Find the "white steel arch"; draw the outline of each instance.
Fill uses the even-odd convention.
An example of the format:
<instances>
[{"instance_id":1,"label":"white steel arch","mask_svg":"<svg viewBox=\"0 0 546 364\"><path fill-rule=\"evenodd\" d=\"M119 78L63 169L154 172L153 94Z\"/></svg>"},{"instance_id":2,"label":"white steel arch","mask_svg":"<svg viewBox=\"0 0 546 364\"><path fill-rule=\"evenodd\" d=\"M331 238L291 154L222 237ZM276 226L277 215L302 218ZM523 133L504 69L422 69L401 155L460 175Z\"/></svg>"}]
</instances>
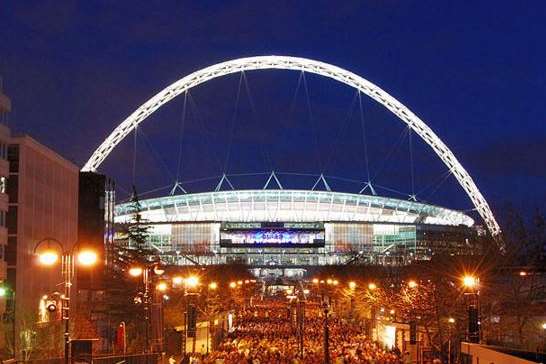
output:
<instances>
[{"instance_id":1,"label":"white steel arch","mask_svg":"<svg viewBox=\"0 0 546 364\"><path fill-rule=\"evenodd\" d=\"M379 87L367 80L349 71L333 65L314 60L296 57L284 56L258 56L232 60L216 64L194 72L179 80L162 90L142 105L121 123L114 130L95 151L82 169L82 171L95 171L120 141L145 119L161 106L182 93L196 86L215 78L243 71L273 69L304 71L330 78L350 86L367 95L385 107L403 121L425 141L435 152L454 175L471 200L493 236L500 234L501 230L487 202L470 176L451 151L435 133L417 116L401 103Z\"/></svg>"}]
</instances>

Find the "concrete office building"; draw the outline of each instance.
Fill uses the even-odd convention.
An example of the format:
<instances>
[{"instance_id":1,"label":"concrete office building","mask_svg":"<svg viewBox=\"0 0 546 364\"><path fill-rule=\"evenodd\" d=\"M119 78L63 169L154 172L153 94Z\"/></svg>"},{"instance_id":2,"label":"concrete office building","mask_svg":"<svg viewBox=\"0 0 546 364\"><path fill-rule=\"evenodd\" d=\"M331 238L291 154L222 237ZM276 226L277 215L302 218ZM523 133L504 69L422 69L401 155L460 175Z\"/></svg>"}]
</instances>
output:
<instances>
[{"instance_id":1,"label":"concrete office building","mask_svg":"<svg viewBox=\"0 0 546 364\"><path fill-rule=\"evenodd\" d=\"M7 217L8 242L6 254L7 268L7 285L15 292L13 305L14 309L11 319L14 325L14 338L16 353L20 352L25 345L24 340L27 323L38 310L40 299L43 295L63 290L59 284L62 280L60 266L48 267L38 267L34 254L34 248L39 241L45 238L54 238L63 244L65 250L71 248L76 243L78 235L78 190L79 168L50 149L30 137L26 136L11 137L8 150L9 172L8 184L9 206Z\"/></svg>"}]
</instances>

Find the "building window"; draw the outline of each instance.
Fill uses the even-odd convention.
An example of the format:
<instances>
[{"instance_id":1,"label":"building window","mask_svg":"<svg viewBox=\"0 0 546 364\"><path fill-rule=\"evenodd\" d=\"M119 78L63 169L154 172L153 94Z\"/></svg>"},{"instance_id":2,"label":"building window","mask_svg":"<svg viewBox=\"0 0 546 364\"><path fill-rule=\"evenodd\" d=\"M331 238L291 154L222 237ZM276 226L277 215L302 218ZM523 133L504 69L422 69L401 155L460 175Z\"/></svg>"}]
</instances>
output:
<instances>
[{"instance_id":1,"label":"building window","mask_svg":"<svg viewBox=\"0 0 546 364\"><path fill-rule=\"evenodd\" d=\"M10 181L6 183L6 191L8 195L9 199L9 203L17 203L18 201L18 175L10 175L9 180Z\"/></svg>"},{"instance_id":2,"label":"building window","mask_svg":"<svg viewBox=\"0 0 546 364\"><path fill-rule=\"evenodd\" d=\"M0 193L6 193L7 187L7 178L3 176L1 177L0 178Z\"/></svg>"},{"instance_id":3,"label":"building window","mask_svg":"<svg viewBox=\"0 0 546 364\"><path fill-rule=\"evenodd\" d=\"M17 257L17 238L15 237L8 237L8 243L6 247L5 248L4 260L6 261L9 266L14 266L16 265Z\"/></svg>"},{"instance_id":4,"label":"building window","mask_svg":"<svg viewBox=\"0 0 546 364\"><path fill-rule=\"evenodd\" d=\"M11 234L17 234L18 211L18 210L17 206L10 206L8 212L8 214L6 220L6 224L8 229L8 233Z\"/></svg>"},{"instance_id":5,"label":"building window","mask_svg":"<svg viewBox=\"0 0 546 364\"><path fill-rule=\"evenodd\" d=\"M19 146L17 145L10 145L8 148L8 155L9 165L10 163L9 169L10 173L18 173L19 169Z\"/></svg>"}]
</instances>

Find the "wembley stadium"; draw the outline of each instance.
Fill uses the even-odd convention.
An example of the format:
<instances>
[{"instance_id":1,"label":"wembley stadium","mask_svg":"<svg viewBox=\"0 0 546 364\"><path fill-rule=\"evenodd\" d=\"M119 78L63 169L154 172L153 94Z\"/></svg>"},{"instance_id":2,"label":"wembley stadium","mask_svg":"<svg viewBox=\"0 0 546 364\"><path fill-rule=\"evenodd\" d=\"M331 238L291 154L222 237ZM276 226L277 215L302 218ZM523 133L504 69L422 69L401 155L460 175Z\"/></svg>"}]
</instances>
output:
<instances>
[{"instance_id":1,"label":"wembley stadium","mask_svg":"<svg viewBox=\"0 0 546 364\"><path fill-rule=\"evenodd\" d=\"M81 172L95 172L118 145L134 132L134 150L136 150L137 130L140 124L160 108L181 94L188 96L188 91L212 80L239 73L239 88L243 79L243 73L264 70L282 70L294 72L314 74L355 89L357 96L366 95L400 120L408 134L412 191L400 199L377 195L370 178L366 153L365 158L368 180L358 181L363 188L359 193L333 192L321 173L325 190L317 190L317 183L310 189L283 189L273 171L264 189L237 189L228 181L230 189L220 189L226 175L228 162L224 163L223 176L214 192L187 193L178 179L182 151L180 147L176 175L171 194L140 200L142 218L150 225L149 246L168 263L179 265L210 265L237 263L249 265L260 276L271 274L296 275L310 266L332 265L357 263L362 264L401 265L428 259L437 254L473 254L479 234L486 233L496 239L500 236L501 230L488 203L472 178L451 150L424 121L399 101L377 85L354 73L334 65L310 59L290 56L257 56L230 60L209 66L186 75L157 93L121 122L97 148L83 167ZM481 220L476 224L473 218L460 211L422 202L414 190L414 172L411 133L415 134L443 164L442 181L451 176L466 194L473 207L465 211L475 211ZM129 224L135 213L130 202L115 205L114 223ZM133 187L135 176L136 152L133 151ZM279 189L267 188L273 178ZM366 145L366 134L362 125L363 145ZM360 117L364 118L361 106Z\"/></svg>"},{"instance_id":2,"label":"wembley stadium","mask_svg":"<svg viewBox=\"0 0 546 364\"><path fill-rule=\"evenodd\" d=\"M150 225L149 247L158 252L164 260L176 265L242 263L253 267L259 275L278 273L296 274L307 266L346 264L356 261L368 264L408 264L415 260L426 260L439 253L462 254L469 248L469 240L475 236L474 219L460 212L424 203L370 195L311 190L265 190L234 190L167 196L140 201L142 218ZM115 214L115 223L129 223L135 214L131 202L116 205Z\"/></svg>"}]
</instances>

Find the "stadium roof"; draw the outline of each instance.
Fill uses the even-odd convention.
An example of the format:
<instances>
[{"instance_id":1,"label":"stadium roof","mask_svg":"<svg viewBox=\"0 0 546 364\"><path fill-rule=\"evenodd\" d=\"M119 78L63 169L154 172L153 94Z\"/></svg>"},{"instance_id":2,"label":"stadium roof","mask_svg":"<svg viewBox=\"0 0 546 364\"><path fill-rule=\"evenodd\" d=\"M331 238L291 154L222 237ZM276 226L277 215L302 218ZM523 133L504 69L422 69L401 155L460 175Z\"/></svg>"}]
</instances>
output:
<instances>
[{"instance_id":1,"label":"stadium roof","mask_svg":"<svg viewBox=\"0 0 546 364\"><path fill-rule=\"evenodd\" d=\"M312 222L318 221L408 223L443 225L460 225L471 226L475 223L473 219L461 212L423 203L377 196L326 191L304 190L269 190L235 190L177 195L141 200L143 218L153 223L164 222L202 222L206 221L227 222ZM131 219L132 208L130 203L123 203L115 207L116 222L123 222Z\"/></svg>"}]
</instances>

